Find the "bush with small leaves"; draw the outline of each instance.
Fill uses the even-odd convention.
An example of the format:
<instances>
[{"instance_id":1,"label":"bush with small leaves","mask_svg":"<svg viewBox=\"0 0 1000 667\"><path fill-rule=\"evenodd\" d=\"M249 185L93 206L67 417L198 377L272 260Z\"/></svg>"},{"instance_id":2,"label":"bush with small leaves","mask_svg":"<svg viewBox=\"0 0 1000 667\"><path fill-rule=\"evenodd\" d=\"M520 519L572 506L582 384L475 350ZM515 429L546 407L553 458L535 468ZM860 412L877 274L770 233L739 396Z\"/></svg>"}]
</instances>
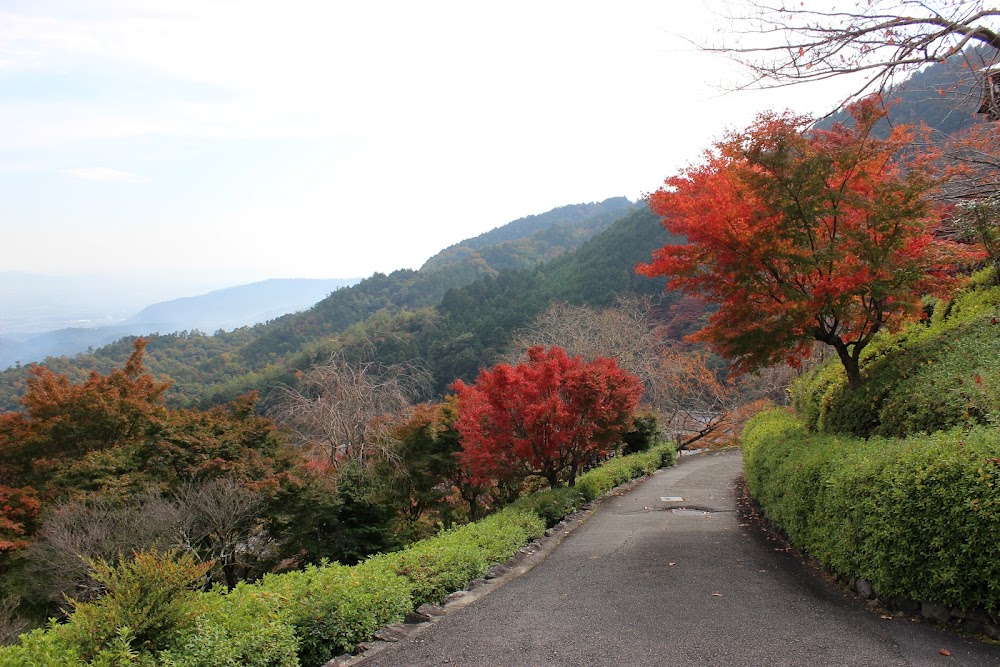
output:
<instances>
[{"instance_id":1,"label":"bush with small leaves","mask_svg":"<svg viewBox=\"0 0 1000 667\"><path fill-rule=\"evenodd\" d=\"M747 488L769 519L785 530L792 543L802 548L825 565L842 574L868 580L881 595L899 595L965 609L980 607L993 611L1000 610L1000 560L996 556L996 545L1000 543L1000 434L994 426L957 429L899 439L851 437L809 433L804 424L791 413L779 410L761 413L749 421L744 433L744 464Z\"/></svg>"},{"instance_id":2,"label":"bush with small leaves","mask_svg":"<svg viewBox=\"0 0 1000 667\"><path fill-rule=\"evenodd\" d=\"M412 601L414 607L427 603L440 604L449 593L463 589L472 579L482 576L488 565L476 545L466 536L453 531L443 531L434 537L417 542L402 551L376 557L376 560L383 560L395 573L409 581L412 586Z\"/></svg>"},{"instance_id":3,"label":"bush with small leaves","mask_svg":"<svg viewBox=\"0 0 1000 667\"><path fill-rule=\"evenodd\" d=\"M122 631L126 628L130 631L129 647L142 655L150 655L168 646L179 632L194 625L195 619L201 611L199 594L192 589L204 582L211 563L199 563L191 553L142 551L113 565L100 560L91 561L94 579L104 587L104 593L94 602L74 602L74 611L67 624L61 628L63 637L85 658L94 659L107 649L121 644Z\"/></svg>"},{"instance_id":4,"label":"bush with small leaves","mask_svg":"<svg viewBox=\"0 0 1000 667\"><path fill-rule=\"evenodd\" d=\"M386 562L379 559L371 559L351 567L334 563L308 567L302 571L266 576L260 584L260 589L285 601L282 608L294 630L299 643L299 658L304 667L316 667L343 653L351 652L357 644L370 639L379 628L402 620L412 607L409 581L393 572Z\"/></svg>"},{"instance_id":5,"label":"bush with small leaves","mask_svg":"<svg viewBox=\"0 0 1000 667\"><path fill-rule=\"evenodd\" d=\"M203 594L200 601L202 609L193 626L182 631L169 647L158 656L158 667L299 667L298 646L295 631L282 608L285 603L278 595L247 583L241 583L228 592L218 587Z\"/></svg>"},{"instance_id":6,"label":"bush with small leaves","mask_svg":"<svg viewBox=\"0 0 1000 667\"><path fill-rule=\"evenodd\" d=\"M66 642L55 629L44 629L40 628L21 635L21 643L15 645L0 647L0 667L84 667L84 663L78 651Z\"/></svg>"},{"instance_id":7,"label":"bush with small leaves","mask_svg":"<svg viewBox=\"0 0 1000 667\"><path fill-rule=\"evenodd\" d=\"M582 476L574 487L560 487L540 490L523 496L513 503L511 507L518 510L532 512L544 520L547 528L551 528L566 516L576 511L586 501L585 495L580 488Z\"/></svg>"},{"instance_id":8,"label":"bush with small leaves","mask_svg":"<svg viewBox=\"0 0 1000 667\"><path fill-rule=\"evenodd\" d=\"M463 588L470 581L485 574L489 565L506 561L520 548L544 532L544 522L534 513L508 508L482 520L443 532L434 537L415 543L402 551L372 559L388 564L394 572L410 581L413 588L413 603L416 607L426 602L439 603L450 593Z\"/></svg>"},{"instance_id":9,"label":"bush with small leaves","mask_svg":"<svg viewBox=\"0 0 1000 667\"><path fill-rule=\"evenodd\" d=\"M575 488L588 501L601 496L618 486L639 477L650 474L662 467L673 465L676 460L676 449L671 443L661 443L644 452L611 459L600 466L580 476L577 480Z\"/></svg>"}]
</instances>

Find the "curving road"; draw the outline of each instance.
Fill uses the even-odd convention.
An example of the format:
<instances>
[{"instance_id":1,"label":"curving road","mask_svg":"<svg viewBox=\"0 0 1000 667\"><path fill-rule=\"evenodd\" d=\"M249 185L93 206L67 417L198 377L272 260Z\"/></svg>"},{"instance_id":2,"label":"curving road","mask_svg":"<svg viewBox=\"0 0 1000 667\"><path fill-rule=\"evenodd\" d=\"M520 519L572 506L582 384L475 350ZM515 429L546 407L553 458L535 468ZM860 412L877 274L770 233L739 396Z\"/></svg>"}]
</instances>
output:
<instances>
[{"instance_id":1,"label":"curving road","mask_svg":"<svg viewBox=\"0 0 1000 667\"><path fill-rule=\"evenodd\" d=\"M543 561L523 575L484 588L494 590L397 643L384 645L356 664L371 667L410 667L446 665L488 667L632 665L637 667L708 666L915 666L938 665L1000 667L1000 647L968 640L924 624L898 618L886 620L772 543L760 529L742 522L736 510L733 486L742 469L740 452L684 457L680 466L658 472L640 484L606 499L588 520L570 534ZM662 499L680 496L681 502Z\"/></svg>"}]
</instances>

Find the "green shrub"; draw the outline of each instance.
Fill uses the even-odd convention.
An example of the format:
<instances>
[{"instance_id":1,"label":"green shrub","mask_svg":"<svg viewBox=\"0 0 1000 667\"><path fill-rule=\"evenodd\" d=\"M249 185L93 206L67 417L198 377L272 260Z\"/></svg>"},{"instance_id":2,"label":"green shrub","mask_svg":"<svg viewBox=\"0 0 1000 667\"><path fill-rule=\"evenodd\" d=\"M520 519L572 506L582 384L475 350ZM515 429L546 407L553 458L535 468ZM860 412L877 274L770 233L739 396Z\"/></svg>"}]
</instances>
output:
<instances>
[{"instance_id":1,"label":"green shrub","mask_svg":"<svg viewBox=\"0 0 1000 667\"><path fill-rule=\"evenodd\" d=\"M506 561L528 542L543 533L545 527L542 520L534 514L510 508L479 521L443 532L436 536L413 544L402 551L373 558L387 564L395 573L411 581L414 607L426 602L439 603L450 593L464 588L471 580L484 575L490 564Z\"/></svg>"},{"instance_id":2,"label":"green shrub","mask_svg":"<svg viewBox=\"0 0 1000 667\"><path fill-rule=\"evenodd\" d=\"M545 523L546 527L551 527L555 525L564 517L576 511L586 500L586 494L580 489L579 483L574 487L560 487L541 490L523 496L513 503L511 507L518 510L532 512L540 517Z\"/></svg>"},{"instance_id":3,"label":"green shrub","mask_svg":"<svg viewBox=\"0 0 1000 667\"><path fill-rule=\"evenodd\" d=\"M393 571L410 582L413 607L426 603L441 603L448 594L464 588L469 581L484 574L488 564L473 542L454 531L445 531L434 537L414 543L402 551L375 558L384 560Z\"/></svg>"},{"instance_id":4,"label":"green shrub","mask_svg":"<svg viewBox=\"0 0 1000 667\"><path fill-rule=\"evenodd\" d=\"M0 667L82 667L84 663L76 649L65 642L58 633L45 629L37 629L28 633L21 635L21 644L0 647Z\"/></svg>"},{"instance_id":5,"label":"green shrub","mask_svg":"<svg viewBox=\"0 0 1000 667\"><path fill-rule=\"evenodd\" d=\"M160 654L158 664L162 667L299 667L298 642L279 596L258 586L241 583L229 593L218 589L204 594L201 600L202 612L196 620L194 626L182 632L172 643L170 648Z\"/></svg>"},{"instance_id":6,"label":"green shrub","mask_svg":"<svg viewBox=\"0 0 1000 667\"><path fill-rule=\"evenodd\" d=\"M601 469L595 469L579 477L576 481L575 488L586 501L591 501L607 493L615 487L615 484L611 474L606 472L602 472Z\"/></svg>"},{"instance_id":7,"label":"green shrub","mask_svg":"<svg viewBox=\"0 0 1000 667\"><path fill-rule=\"evenodd\" d=\"M897 334L879 333L863 352L861 361L862 387L850 388L836 359L804 376L792 386L793 404L811 430L833 433L848 433L863 437L874 435L901 437L961 426L995 423L1000 417L1000 325L994 324L1000 313L1000 288L983 286L974 281L973 286L957 296L948 308L938 306L930 323L915 323Z\"/></svg>"},{"instance_id":8,"label":"green shrub","mask_svg":"<svg viewBox=\"0 0 1000 667\"><path fill-rule=\"evenodd\" d=\"M507 508L482 520L461 527L455 531L472 541L488 563L500 563L509 559L523 546L532 540L543 535L545 530L544 520L532 513L522 512L511 508Z\"/></svg>"},{"instance_id":9,"label":"green shrub","mask_svg":"<svg viewBox=\"0 0 1000 667\"><path fill-rule=\"evenodd\" d=\"M633 454L649 450L656 444L659 431L659 424L656 415L649 413L634 416L632 430L622 434L623 454Z\"/></svg>"},{"instance_id":10,"label":"green shrub","mask_svg":"<svg viewBox=\"0 0 1000 667\"><path fill-rule=\"evenodd\" d=\"M1000 609L1000 559L996 559L996 545L1000 543L1000 433L995 428L979 427L900 439L871 438L867 441L852 437L809 433L804 424L785 411L762 413L749 421L744 434L744 464L748 489L768 517L785 531L791 541L837 572L869 580L882 595L899 595L968 609L979 606L992 610Z\"/></svg>"},{"instance_id":11,"label":"green shrub","mask_svg":"<svg viewBox=\"0 0 1000 667\"><path fill-rule=\"evenodd\" d=\"M92 577L106 589L94 602L74 602L74 611L67 624L58 629L62 639L83 656L97 663L108 660L115 655L124 655L123 636L128 635L128 647L141 656L151 655L164 648L183 630L191 626L200 611L199 594L192 589L203 582L210 565L201 563L190 553L142 551L114 565L101 560L91 561Z\"/></svg>"},{"instance_id":12,"label":"green shrub","mask_svg":"<svg viewBox=\"0 0 1000 667\"><path fill-rule=\"evenodd\" d=\"M352 651L358 643L370 639L377 630L386 625L401 621L411 608L410 582L394 573L383 560L371 559L352 567L335 564L311 565L302 571L266 576L259 587L264 591L276 595L285 601L282 609L293 628L299 643L299 658L304 667L316 667L343 653Z\"/></svg>"},{"instance_id":13,"label":"green shrub","mask_svg":"<svg viewBox=\"0 0 1000 667\"><path fill-rule=\"evenodd\" d=\"M648 451L610 459L600 466L579 476L574 487L587 501L594 500L618 486L641 476L651 474L660 468L675 464L676 458L676 449L671 443L660 443Z\"/></svg>"}]
</instances>

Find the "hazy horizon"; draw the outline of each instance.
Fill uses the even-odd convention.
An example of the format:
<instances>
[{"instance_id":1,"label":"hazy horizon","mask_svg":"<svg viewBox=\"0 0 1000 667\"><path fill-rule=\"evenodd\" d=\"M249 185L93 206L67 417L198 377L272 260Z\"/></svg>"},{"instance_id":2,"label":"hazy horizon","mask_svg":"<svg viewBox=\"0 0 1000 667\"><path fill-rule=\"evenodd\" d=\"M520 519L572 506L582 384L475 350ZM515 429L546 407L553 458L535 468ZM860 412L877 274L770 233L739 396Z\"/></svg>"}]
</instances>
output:
<instances>
[{"instance_id":1,"label":"hazy horizon","mask_svg":"<svg viewBox=\"0 0 1000 667\"><path fill-rule=\"evenodd\" d=\"M9 253L0 269L76 275L110 270L154 292L164 272L204 289L275 277L349 277L416 267L441 248L514 220L564 205L624 196L635 200L694 159L728 128L745 126L757 112L770 107L823 114L845 97L853 83L841 80L818 87L721 95L719 86L742 76L730 60L700 52L691 45L727 29L727 21L704 2L677 6L649 0L619 3L517 2L494 6L454 2L327 3L293 0L285 3L130 0L9 0L0 11L5 38L0 45L0 213ZM738 3L714 3L738 14Z\"/></svg>"},{"instance_id":2,"label":"hazy horizon","mask_svg":"<svg viewBox=\"0 0 1000 667\"><path fill-rule=\"evenodd\" d=\"M202 296L216 291L273 280L356 281L358 277L348 276L323 279L292 277L283 277L241 280L234 276L229 278L220 277L216 280L172 277L168 275L142 277L116 272L63 275L0 271L0 336L20 340L27 336L63 328L88 328L120 324L150 305L182 298ZM23 289L16 289L19 281L23 283Z\"/></svg>"}]
</instances>

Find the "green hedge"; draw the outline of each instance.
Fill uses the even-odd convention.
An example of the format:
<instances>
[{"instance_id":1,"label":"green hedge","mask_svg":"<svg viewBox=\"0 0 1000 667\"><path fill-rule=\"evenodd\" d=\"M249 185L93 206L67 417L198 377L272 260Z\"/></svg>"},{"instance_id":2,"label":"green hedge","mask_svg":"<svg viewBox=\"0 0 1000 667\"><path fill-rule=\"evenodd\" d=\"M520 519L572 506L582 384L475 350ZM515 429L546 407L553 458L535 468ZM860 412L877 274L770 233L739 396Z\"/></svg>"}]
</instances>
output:
<instances>
[{"instance_id":1,"label":"green hedge","mask_svg":"<svg viewBox=\"0 0 1000 667\"><path fill-rule=\"evenodd\" d=\"M106 596L86 605L66 623L23 635L21 645L0 648L0 667L238 667L316 667L372 638L378 628L402 620L407 612L426 602L441 602L445 596L485 574L490 564L507 561L524 545L543 534L547 522L554 522L614 486L674 462L674 447L664 444L647 452L620 457L579 477L576 488L548 490L526 496L510 507L477 522L446 531L394 553L378 555L352 567L326 563L300 571L267 576L257 584L244 583L227 592L221 589L197 593L184 588L199 575L198 566L182 555L160 560L146 554L142 559L106 569L107 580L124 580L121 593ZM163 596L168 594L172 604L162 605ZM147 602L160 600L147 609Z\"/></svg>"},{"instance_id":2,"label":"green hedge","mask_svg":"<svg viewBox=\"0 0 1000 667\"><path fill-rule=\"evenodd\" d=\"M352 651L357 644L370 638L379 628L402 620L411 607L409 582L398 576L381 562L369 560L354 566L344 566L336 563L308 567L302 571L266 576L260 586L281 598L298 641L299 658L305 666L321 665L340 654Z\"/></svg>"},{"instance_id":3,"label":"green hedge","mask_svg":"<svg viewBox=\"0 0 1000 667\"><path fill-rule=\"evenodd\" d=\"M638 477L652 473L662 467L673 465L676 460L676 449L672 444L665 443L652 447L648 451L612 459L601 466L578 477L574 488L588 501L597 498L615 487Z\"/></svg>"},{"instance_id":4,"label":"green hedge","mask_svg":"<svg viewBox=\"0 0 1000 667\"><path fill-rule=\"evenodd\" d=\"M743 436L747 488L767 517L785 531L792 542L838 573L869 580L880 595L902 595L917 601L930 601L966 609L982 607L992 611L1000 609L1000 560L996 552L1000 539L1000 431L987 426L904 439L860 438L809 433L804 423L784 410L761 413L748 422Z\"/></svg>"},{"instance_id":5,"label":"green hedge","mask_svg":"<svg viewBox=\"0 0 1000 667\"><path fill-rule=\"evenodd\" d=\"M182 632L171 648L159 655L158 664L164 667L298 667L298 641L291 619L291 610L287 600L262 586L242 583L229 592L219 589L201 595L202 611L192 628Z\"/></svg>"},{"instance_id":6,"label":"green hedge","mask_svg":"<svg viewBox=\"0 0 1000 667\"><path fill-rule=\"evenodd\" d=\"M520 547L544 533L544 523L538 516L512 510L505 510L480 521L443 532L434 537L417 542L402 551L376 557L371 560L384 563L395 573L410 583L413 608L425 603L441 603L449 593L462 589L470 580L483 576L490 564L508 560Z\"/></svg>"},{"instance_id":7,"label":"green hedge","mask_svg":"<svg viewBox=\"0 0 1000 667\"><path fill-rule=\"evenodd\" d=\"M543 489L523 496L514 502L511 507L520 510L533 513L541 518L545 523L546 528L550 528L557 524L566 516L578 510L587 501L577 485L573 487L560 487Z\"/></svg>"},{"instance_id":8,"label":"green hedge","mask_svg":"<svg viewBox=\"0 0 1000 667\"><path fill-rule=\"evenodd\" d=\"M849 388L843 371L836 358L806 375L792 387L792 403L811 429L831 433L848 433L863 437L875 435L902 437L960 426L995 423L1000 417L1000 295L1000 288L990 286L989 273L976 275L973 284L951 302L937 304L930 322L916 323L896 334L880 333L864 351L861 360L863 386Z\"/></svg>"}]
</instances>

